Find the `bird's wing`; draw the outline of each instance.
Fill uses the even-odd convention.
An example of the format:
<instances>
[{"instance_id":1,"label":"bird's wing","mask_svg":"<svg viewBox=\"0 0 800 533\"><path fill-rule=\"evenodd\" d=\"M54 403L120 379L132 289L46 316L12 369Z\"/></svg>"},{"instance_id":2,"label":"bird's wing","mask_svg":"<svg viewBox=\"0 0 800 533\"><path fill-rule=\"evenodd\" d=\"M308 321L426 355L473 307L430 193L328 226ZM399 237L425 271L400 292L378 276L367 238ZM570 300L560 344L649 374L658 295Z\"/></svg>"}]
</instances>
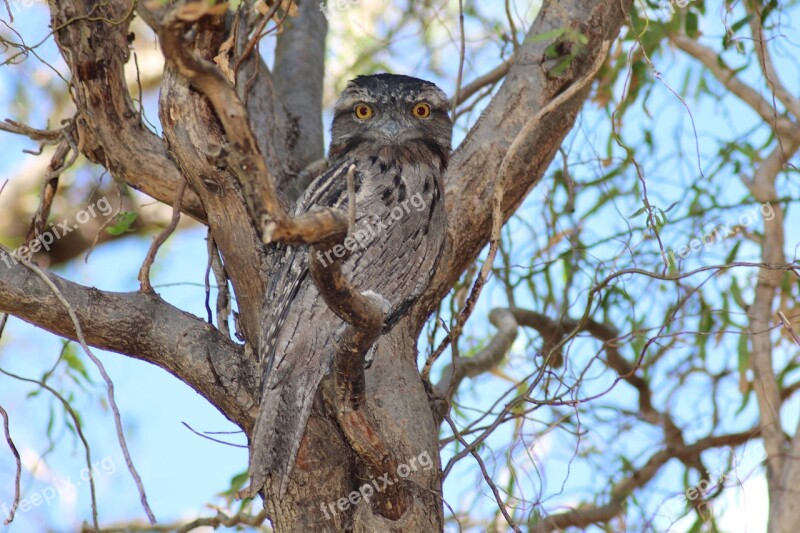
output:
<instances>
[{"instance_id":1,"label":"bird's wing","mask_svg":"<svg viewBox=\"0 0 800 533\"><path fill-rule=\"evenodd\" d=\"M265 325L269 328L261 343L260 356L262 367L262 397L251 444L250 465L251 487L258 490L269 482L273 491L284 495L319 382L328 370L334 350L330 342L336 327L342 323L322 300L308 274L306 246L286 246L281 262L271 281L268 303L270 307ZM317 207L347 208L346 173L352 161L346 161L327 171L313 182L296 209L296 215Z\"/></svg>"},{"instance_id":2,"label":"bird's wing","mask_svg":"<svg viewBox=\"0 0 800 533\"><path fill-rule=\"evenodd\" d=\"M268 293L269 311L265 316L269 328L263 340L261 353L259 359L262 364L263 387L275 364L277 338L280 331L303 283L308 279L307 246L293 246L289 245L284 247L284 252L279 267L271 278ZM341 208L347 208L347 192L346 175L352 161L348 160L331 168L313 181L299 202L294 215L303 214L318 206Z\"/></svg>"}]
</instances>

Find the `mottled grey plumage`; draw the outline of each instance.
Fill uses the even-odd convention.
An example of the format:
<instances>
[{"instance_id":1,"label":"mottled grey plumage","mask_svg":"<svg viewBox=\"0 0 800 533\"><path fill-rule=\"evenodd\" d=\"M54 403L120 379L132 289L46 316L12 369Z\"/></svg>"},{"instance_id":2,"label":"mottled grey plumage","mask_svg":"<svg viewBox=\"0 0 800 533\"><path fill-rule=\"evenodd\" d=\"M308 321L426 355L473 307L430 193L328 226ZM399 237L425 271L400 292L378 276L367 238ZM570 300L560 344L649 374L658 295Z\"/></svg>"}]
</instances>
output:
<instances>
[{"instance_id":1,"label":"mottled grey plumage","mask_svg":"<svg viewBox=\"0 0 800 533\"><path fill-rule=\"evenodd\" d=\"M392 305L384 331L388 330L424 290L431 279L444 240L445 218L441 178L450 156L452 127L445 95L435 84L407 76L383 74L359 77L350 82L335 106L328 170L311 184L295 210L298 214L322 207L348 208L346 171L355 164L356 198L356 226L354 234L359 239L343 263L344 274L359 291L375 291ZM269 291L267 322L259 352L264 374L261 403L252 439L250 463L251 489L258 490L268 484L273 492L284 493L321 377L328 373L335 350L336 335L344 323L330 311L320 296L307 270L308 247L287 246L283 251ZM355 108L365 103L373 112L369 118L358 118ZM321 258L325 265L334 260L333 254ZM430 116L424 116L425 104L429 107Z\"/></svg>"}]
</instances>

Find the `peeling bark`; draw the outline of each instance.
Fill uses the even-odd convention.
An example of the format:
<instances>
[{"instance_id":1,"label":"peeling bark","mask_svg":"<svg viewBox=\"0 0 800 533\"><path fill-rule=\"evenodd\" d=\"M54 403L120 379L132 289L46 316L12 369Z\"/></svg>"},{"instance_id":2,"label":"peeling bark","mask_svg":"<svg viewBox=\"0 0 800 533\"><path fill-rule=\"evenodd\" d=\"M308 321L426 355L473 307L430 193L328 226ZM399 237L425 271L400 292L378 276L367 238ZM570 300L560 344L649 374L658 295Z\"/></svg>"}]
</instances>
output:
<instances>
[{"instance_id":1,"label":"peeling bark","mask_svg":"<svg viewBox=\"0 0 800 533\"><path fill-rule=\"evenodd\" d=\"M57 44L73 75L73 92L76 108L82 111L77 122L80 151L91 161L107 168L114 177L166 204L171 204L180 176L179 170L169 157L160 138L142 124L130 96L124 72L124 64L129 60L128 31L133 13L132 2L116 2L111 7L87 1L60 1L50 0L49 5ZM198 198L193 194L187 194L183 203L183 211L201 221L205 221L205 214Z\"/></svg>"}]
</instances>

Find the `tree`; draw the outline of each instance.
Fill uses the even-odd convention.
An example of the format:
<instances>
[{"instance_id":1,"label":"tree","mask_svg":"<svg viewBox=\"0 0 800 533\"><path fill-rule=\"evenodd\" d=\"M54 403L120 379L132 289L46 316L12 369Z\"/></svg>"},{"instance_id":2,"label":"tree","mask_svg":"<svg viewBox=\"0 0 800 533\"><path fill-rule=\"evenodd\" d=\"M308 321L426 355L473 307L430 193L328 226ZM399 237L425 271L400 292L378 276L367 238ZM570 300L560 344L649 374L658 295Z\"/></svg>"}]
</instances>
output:
<instances>
[{"instance_id":1,"label":"tree","mask_svg":"<svg viewBox=\"0 0 800 533\"><path fill-rule=\"evenodd\" d=\"M781 82L772 49L793 6L754 2L725 7L721 23L705 13L705 3L547 2L523 31L511 2L495 7L507 53L495 67L462 85L463 69L481 54L461 40L453 112L469 130L455 152L446 176L447 244L435 276L424 295L391 332L381 338L370 370L349 369L346 382L372 420L354 419L340 403L319 399L305 433L287 497L264 494L264 512L248 506L234 515L203 518L185 526L259 524L268 516L275 530L437 531L452 519L473 527L542 531L597 525L611 530L661 528L684 515L695 515L695 527L717 527L710 505L726 493L724 481L745 444L762 439L770 501L769 531L789 531L800 519L790 491L798 474L792 458L800 438L784 436L780 408L799 387L791 381L798 315L792 303L799 288L784 231L793 199L791 160L800 145L800 100ZM318 242L342 235L344 216L332 211L310 223L285 216L323 162L323 101L326 18L344 5L330 1L324 11L311 2L160 5L146 3L67 0L49 2L53 37L69 71L75 115L58 129L38 130L15 121L2 128L54 146L36 214L16 255L6 248L0 268L0 310L79 344L98 366L95 347L152 363L186 382L249 436L258 404L261 377L254 357L263 331L267 288L274 280L273 242ZM174 208L170 223L156 239L139 274L140 291L118 294L92 289L45 271L26 258L47 231L63 173L80 155L109 172L115 180ZM209 228L209 266L219 285L215 324L185 312L160 298L148 280L156 252L177 225L181 212ZM166 65L160 79L160 134L146 124L123 67L130 61L131 24L137 16L157 33ZM610 488L583 492L571 485L562 496L528 477L540 466L550 478L553 468L531 458L531 450L548 439L571 451L565 458L551 453L553 463L588 470ZM442 489L469 457L496 506L493 518L462 507L444 513ZM703 137L706 111L688 102L715 103L724 118L737 114L736 97L752 111L735 136ZM666 479L675 493L676 464L685 477L686 494L664 519L656 483ZM387 34L420 22L422 42L433 39L423 22L436 6L410 3ZM650 100L687 112L672 126L683 136L665 152L663 126ZM468 377L494 379L492 402L470 412ZM743 200L757 207L750 220L708 229L708 214L733 212ZM655 65L679 49L683 88L676 90ZM458 31L463 37L472 23L491 28L493 19L467 4ZM378 71L377 49L367 46L353 64ZM3 36L13 58L36 51L19 38ZM278 27L270 69L258 43ZM491 337L469 318L477 309L498 329ZM486 289L506 302L489 312L478 298ZM76 257L93 244L91 239L71 243L62 260ZM596 78L595 113L579 114ZM743 194L721 182L732 173L742 175ZM720 36L717 48L704 44L700 28ZM758 273L751 291L742 288L744 270ZM353 294L342 303L368 320ZM708 455L727 446L732 454L716 462ZM413 468L412 459L431 458L431 468ZM131 221L117 216L113 225L123 234ZM764 234L748 228L760 212ZM709 266L701 248L724 259ZM628 438L640 432L649 435L639 447ZM692 424L693 407L704 417ZM659 181L669 171L680 179ZM440 447L450 460L440 466ZM785 195L775 184L784 175ZM228 331L233 307L235 332Z\"/></svg>"}]
</instances>

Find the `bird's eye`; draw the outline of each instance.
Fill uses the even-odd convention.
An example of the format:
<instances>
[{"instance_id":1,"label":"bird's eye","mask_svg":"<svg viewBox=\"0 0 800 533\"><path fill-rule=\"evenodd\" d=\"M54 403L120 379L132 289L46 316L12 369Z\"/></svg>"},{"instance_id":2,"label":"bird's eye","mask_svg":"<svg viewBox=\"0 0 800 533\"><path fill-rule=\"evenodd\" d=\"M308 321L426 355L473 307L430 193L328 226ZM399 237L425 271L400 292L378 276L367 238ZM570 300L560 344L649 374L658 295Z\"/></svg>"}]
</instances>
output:
<instances>
[{"instance_id":1,"label":"bird's eye","mask_svg":"<svg viewBox=\"0 0 800 533\"><path fill-rule=\"evenodd\" d=\"M431 113L431 110L429 105L425 103L418 103L413 107L412 111L412 115L417 118L424 119L429 117Z\"/></svg>"},{"instance_id":2,"label":"bird's eye","mask_svg":"<svg viewBox=\"0 0 800 533\"><path fill-rule=\"evenodd\" d=\"M364 120L368 119L372 117L374 113L373 109L369 105L361 103L363 104L357 104L354 109L355 115L359 120Z\"/></svg>"}]
</instances>

